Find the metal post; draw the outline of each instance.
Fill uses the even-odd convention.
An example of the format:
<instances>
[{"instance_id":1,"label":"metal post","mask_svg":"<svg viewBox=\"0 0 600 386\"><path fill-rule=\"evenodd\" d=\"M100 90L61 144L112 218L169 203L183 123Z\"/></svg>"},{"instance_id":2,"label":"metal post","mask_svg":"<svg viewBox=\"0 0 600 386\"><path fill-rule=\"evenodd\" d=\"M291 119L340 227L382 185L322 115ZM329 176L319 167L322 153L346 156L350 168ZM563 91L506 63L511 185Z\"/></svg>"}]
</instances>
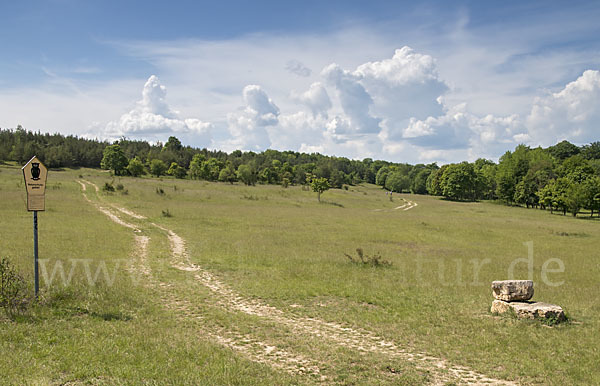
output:
<instances>
[{"instance_id":1,"label":"metal post","mask_svg":"<svg viewBox=\"0 0 600 386\"><path fill-rule=\"evenodd\" d=\"M34 229L33 228L34 236L34 264L35 286L35 295L36 299L38 298L39 286L38 260L38 228L37 211L33 211Z\"/></svg>"}]
</instances>

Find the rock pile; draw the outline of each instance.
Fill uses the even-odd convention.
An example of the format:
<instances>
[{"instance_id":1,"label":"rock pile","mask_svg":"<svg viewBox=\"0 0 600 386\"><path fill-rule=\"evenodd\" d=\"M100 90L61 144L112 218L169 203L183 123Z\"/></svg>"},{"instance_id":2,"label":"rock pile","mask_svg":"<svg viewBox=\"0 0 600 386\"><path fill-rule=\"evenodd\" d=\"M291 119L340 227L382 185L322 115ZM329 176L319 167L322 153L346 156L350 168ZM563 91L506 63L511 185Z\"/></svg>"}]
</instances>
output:
<instances>
[{"instance_id":1,"label":"rock pile","mask_svg":"<svg viewBox=\"0 0 600 386\"><path fill-rule=\"evenodd\" d=\"M493 313L502 314L512 310L517 317L531 319L542 318L554 320L558 322L565 320L564 312L560 306L547 303L529 301L534 295L533 281L529 280L505 280L503 281L496 281L492 282L492 287L493 295L495 299L492 304L491 311Z\"/></svg>"}]
</instances>

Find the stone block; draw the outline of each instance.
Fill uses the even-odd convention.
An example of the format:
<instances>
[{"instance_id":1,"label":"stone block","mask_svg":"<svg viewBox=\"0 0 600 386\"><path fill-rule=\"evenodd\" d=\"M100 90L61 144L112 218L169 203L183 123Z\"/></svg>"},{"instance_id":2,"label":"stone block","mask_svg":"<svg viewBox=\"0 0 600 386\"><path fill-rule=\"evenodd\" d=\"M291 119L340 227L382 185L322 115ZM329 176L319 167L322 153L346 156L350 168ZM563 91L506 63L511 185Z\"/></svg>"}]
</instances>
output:
<instances>
[{"instance_id":1,"label":"stone block","mask_svg":"<svg viewBox=\"0 0 600 386\"><path fill-rule=\"evenodd\" d=\"M496 281L492 282L492 289L494 298L498 300L507 301L526 301L532 299L534 292L533 281L529 280L505 280L501 281Z\"/></svg>"}]
</instances>

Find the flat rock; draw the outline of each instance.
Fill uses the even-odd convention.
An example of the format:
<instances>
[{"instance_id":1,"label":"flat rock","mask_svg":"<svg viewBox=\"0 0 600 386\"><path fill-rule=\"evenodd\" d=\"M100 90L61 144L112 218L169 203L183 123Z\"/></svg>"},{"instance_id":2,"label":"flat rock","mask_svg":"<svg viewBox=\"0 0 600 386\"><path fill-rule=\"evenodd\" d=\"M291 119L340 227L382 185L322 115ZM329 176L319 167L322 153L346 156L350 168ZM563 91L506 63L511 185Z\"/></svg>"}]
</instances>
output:
<instances>
[{"instance_id":1,"label":"flat rock","mask_svg":"<svg viewBox=\"0 0 600 386\"><path fill-rule=\"evenodd\" d=\"M566 319L563 310L560 306L542 302L508 302L500 300L494 300L492 304L491 311L493 313L502 314L507 312L510 310L514 311L515 315L520 318L534 319L539 318L554 319L558 321L563 321Z\"/></svg>"},{"instance_id":2,"label":"flat rock","mask_svg":"<svg viewBox=\"0 0 600 386\"><path fill-rule=\"evenodd\" d=\"M492 288L494 299L505 301L523 301L530 300L534 295L533 281L529 280L504 280L502 281L492 281Z\"/></svg>"}]
</instances>

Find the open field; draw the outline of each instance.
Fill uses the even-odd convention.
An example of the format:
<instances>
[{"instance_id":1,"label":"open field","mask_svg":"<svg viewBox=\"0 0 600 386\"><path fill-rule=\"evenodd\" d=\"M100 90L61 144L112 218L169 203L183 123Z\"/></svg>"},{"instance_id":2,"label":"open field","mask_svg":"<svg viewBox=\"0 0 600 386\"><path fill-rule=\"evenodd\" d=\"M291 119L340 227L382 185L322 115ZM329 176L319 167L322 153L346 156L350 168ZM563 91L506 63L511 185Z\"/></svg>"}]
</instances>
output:
<instances>
[{"instance_id":1,"label":"open field","mask_svg":"<svg viewBox=\"0 0 600 386\"><path fill-rule=\"evenodd\" d=\"M70 285L63 286L58 271L50 284L42 279L43 300L25 315L0 321L0 371L4 383L70 383L309 384L313 383L378 384L472 383L501 380L527 384L600 384L599 305L596 295L600 289L600 262L597 251L598 221L485 203L454 203L427 196L395 195L393 202L378 188L366 185L325 192L319 205L315 194L297 187L261 186L252 187L186 180L116 177L113 184L123 184L128 193L95 191L113 179L105 171L82 169L49 172L46 203L47 211L40 214L40 253L48 277L60 263L67 273L74 266ZM562 305L572 322L554 327L490 315L491 281L505 279L515 259L528 260L528 242L533 242L533 278L536 284L534 299ZM8 256L32 284L32 220L25 208L25 195L20 167L3 165L0 169L0 254ZM354 254L357 247L369 255L380 254L392 266L365 267L352 264L343 254ZM517 278L528 278L528 264L520 261L515 268ZM98 267L104 267L113 277L100 274L92 281ZM564 264L564 272L551 272L558 264L555 258Z\"/></svg>"}]
</instances>

